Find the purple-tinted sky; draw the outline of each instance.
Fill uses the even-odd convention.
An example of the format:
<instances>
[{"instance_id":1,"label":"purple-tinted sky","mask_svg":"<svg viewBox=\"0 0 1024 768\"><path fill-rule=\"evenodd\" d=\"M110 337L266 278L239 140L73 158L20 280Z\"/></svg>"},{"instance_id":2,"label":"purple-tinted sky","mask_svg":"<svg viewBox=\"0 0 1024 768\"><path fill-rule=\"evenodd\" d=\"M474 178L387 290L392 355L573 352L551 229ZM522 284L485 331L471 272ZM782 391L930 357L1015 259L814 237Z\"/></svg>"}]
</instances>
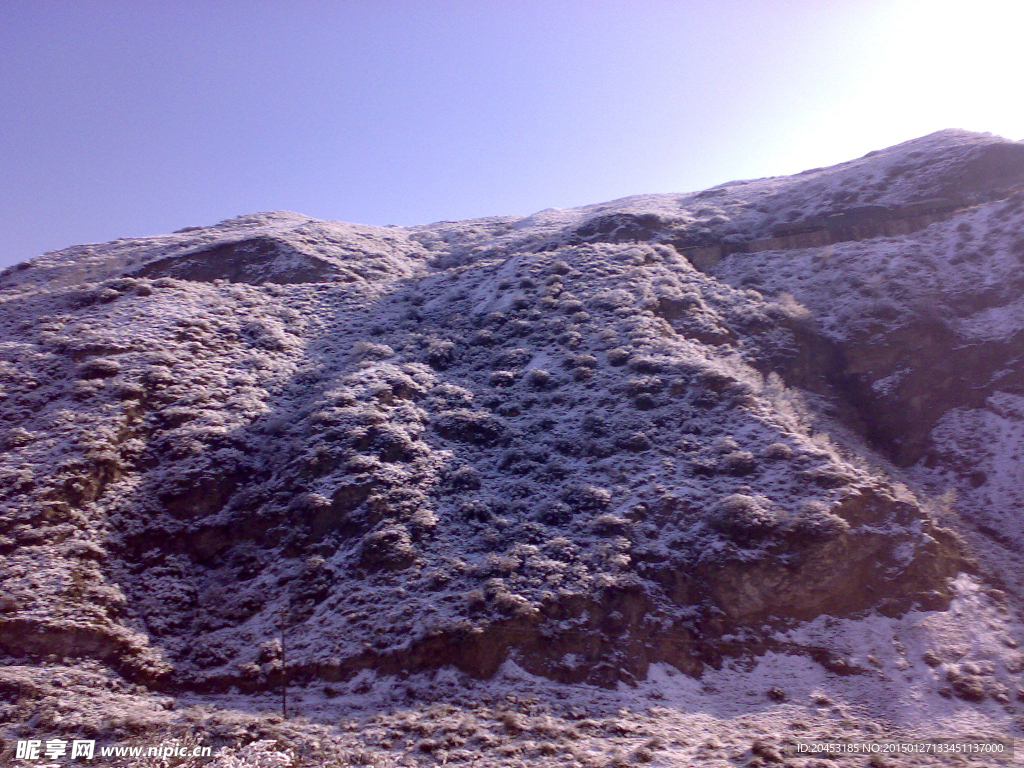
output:
<instances>
[{"instance_id":1,"label":"purple-tinted sky","mask_svg":"<svg viewBox=\"0 0 1024 768\"><path fill-rule=\"evenodd\" d=\"M375 224L410 224L574 206L640 193L692 191L733 179L790 173L840 161L949 126L1024 138L1024 100L1020 99L1019 31L1024 24L1019 1L970 3L914 0L706 0L387 2L256 2L0 0L0 266L71 244L166 232L258 210L290 209L318 217Z\"/></svg>"}]
</instances>

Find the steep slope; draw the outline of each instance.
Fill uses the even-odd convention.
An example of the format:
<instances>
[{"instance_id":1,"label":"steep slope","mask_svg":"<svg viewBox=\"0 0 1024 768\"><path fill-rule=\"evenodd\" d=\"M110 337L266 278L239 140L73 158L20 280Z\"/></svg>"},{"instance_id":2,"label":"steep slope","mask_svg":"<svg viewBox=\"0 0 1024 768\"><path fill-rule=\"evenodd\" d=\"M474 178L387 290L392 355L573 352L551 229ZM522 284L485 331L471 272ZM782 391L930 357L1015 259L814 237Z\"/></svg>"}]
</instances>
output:
<instances>
[{"instance_id":1,"label":"steep slope","mask_svg":"<svg viewBox=\"0 0 1024 768\"><path fill-rule=\"evenodd\" d=\"M280 627L287 637L289 680L339 682L363 674L406 675L451 666L480 679L492 677L509 659L530 674L562 683L636 684L666 664L694 676L767 653L802 654L834 675L866 674L841 646L799 626L946 611L966 573L994 574L1015 603L1024 584L1017 508L1020 431L1024 145L952 130L799 176L728 184L691 195L644 196L576 210L405 228L326 223L291 213L257 214L165 236L82 246L42 256L0 274L2 467L0 648L21 665L59 658L93 659L156 691L259 693L281 683ZM1012 664L985 672L1003 692L1019 680Z\"/></svg>"}]
</instances>

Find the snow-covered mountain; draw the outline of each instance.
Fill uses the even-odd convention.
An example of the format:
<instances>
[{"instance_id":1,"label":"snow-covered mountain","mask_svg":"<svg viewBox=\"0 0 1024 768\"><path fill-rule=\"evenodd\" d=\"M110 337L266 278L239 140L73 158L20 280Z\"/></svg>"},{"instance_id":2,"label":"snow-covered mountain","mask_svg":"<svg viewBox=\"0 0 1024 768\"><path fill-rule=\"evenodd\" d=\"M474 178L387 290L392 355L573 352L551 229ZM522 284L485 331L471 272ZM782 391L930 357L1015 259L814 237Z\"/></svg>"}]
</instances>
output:
<instances>
[{"instance_id":1,"label":"snow-covered mountain","mask_svg":"<svg viewBox=\"0 0 1024 768\"><path fill-rule=\"evenodd\" d=\"M693 194L639 196L577 209L403 228L342 224L284 212L255 214L167 235L80 246L46 254L0 273L0 500L0 642L7 737L37 730L115 737L184 727L205 701L232 712L203 733L235 745L270 725L256 713L282 684L282 625L289 684L306 699L303 724L277 723L314 765L325 719L378 717L329 736L336 744L361 738L366 760L384 760L415 743L384 722L403 707L438 723L506 695L517 701L472 733L418 748L416 761L523 760L561 765L613 759L712 764L730 750L762 764L784 747L750 740L757 727L777 741L795 716L816 736L892 734L1016 735L1021 726L1022 473L1024 425L1024 144L962 131L944 131L833 167L783 177L730 183ZM573 750L536 735L592 713L645 712L645 726L597 729ZM115 692L106 706L137 711L135 726L112 724L87 703L98 680ZM681 727L718 743L712 748L668 735ZM446 701L440 715L421 701Z\"/></svg>"}]
</instances>

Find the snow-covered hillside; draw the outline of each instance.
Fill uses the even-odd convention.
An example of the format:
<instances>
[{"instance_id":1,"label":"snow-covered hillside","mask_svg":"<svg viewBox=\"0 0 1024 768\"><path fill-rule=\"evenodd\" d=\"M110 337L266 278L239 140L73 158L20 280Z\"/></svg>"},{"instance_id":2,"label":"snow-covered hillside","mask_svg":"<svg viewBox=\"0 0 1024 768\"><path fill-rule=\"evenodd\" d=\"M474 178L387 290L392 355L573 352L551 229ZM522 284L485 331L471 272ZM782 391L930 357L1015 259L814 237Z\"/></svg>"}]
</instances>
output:
<instances>
[{"instance_id":1,"label":"snow-covered hillside","mask_svg":"<svg viewBox=\"0 0 1024 768\"><path fill-rule=\"evenodd\" d=\"M578 209L404 228L341 224L284 212L256 214L163 236L84 245L44 255L0 273L0 547L1 689L13 694L2 716L7 734L90 729L104 739L192 727L198 706L222 707L203 733L235 747L269 728L312 764L361 733L365 760L470 761L578 764L773 762L786 730L823 736L1016 734L1020 727L1021 653L1020 458L1024 403L1024 145L985 135L947 130L837 166L786 177L731 183L693 194L641 196ZM469 733L416 743L391 721L404 709L407 723L478 718ZM259 715L282 682L282 630L288 679L306 719L280 724ZM118 726L87 702L98 682L112 691L106 708L139 712ZM643 722L575 728L572 722L616 714ZM772 239L803 227L819 244Z\"/></svg>"}]
</instances>

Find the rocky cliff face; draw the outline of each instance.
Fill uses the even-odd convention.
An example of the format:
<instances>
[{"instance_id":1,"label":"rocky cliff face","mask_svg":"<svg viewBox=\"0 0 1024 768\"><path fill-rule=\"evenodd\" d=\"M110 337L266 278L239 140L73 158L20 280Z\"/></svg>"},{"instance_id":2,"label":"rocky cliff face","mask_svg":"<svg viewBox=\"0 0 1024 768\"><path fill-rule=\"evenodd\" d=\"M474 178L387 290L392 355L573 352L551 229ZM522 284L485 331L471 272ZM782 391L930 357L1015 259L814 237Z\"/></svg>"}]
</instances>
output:
<instances>
[{"instance_id":1,"label":"rocky cliff face","mask_svg":"<svg viewBox=\"0 0 1024 768\"><path fill-rule=\"evenodd\" d=\"M262 691L280 683L279 628L284 623L291 681L345 682L366 671L402 675L449 666L488 679L509 659L534 676L566 683L637 683L663 662L691 675L770 651L803 653L837 675L852 671L840 652L817 641L780 640L779 631L825 616L850 619L947 610L958 573L979 573L1020 598L1019 469L1024 311L1019 274L1024 247L1024 145L964 132L944 132L848 163L791 177L728 184L696 194L631 198L589 208L407 228L362 227L283 213L257 214L165 236L70 248L23 263L0 275L2 472L0 648L21 665L60 658L95 660L156 691ZM787 250L752 250L783 223L834 217L863 204L899 211L941 195L959 205L918 231ZM686 249L729 246L720 260L692 263Z\"/></svg>"}]
</instances>

